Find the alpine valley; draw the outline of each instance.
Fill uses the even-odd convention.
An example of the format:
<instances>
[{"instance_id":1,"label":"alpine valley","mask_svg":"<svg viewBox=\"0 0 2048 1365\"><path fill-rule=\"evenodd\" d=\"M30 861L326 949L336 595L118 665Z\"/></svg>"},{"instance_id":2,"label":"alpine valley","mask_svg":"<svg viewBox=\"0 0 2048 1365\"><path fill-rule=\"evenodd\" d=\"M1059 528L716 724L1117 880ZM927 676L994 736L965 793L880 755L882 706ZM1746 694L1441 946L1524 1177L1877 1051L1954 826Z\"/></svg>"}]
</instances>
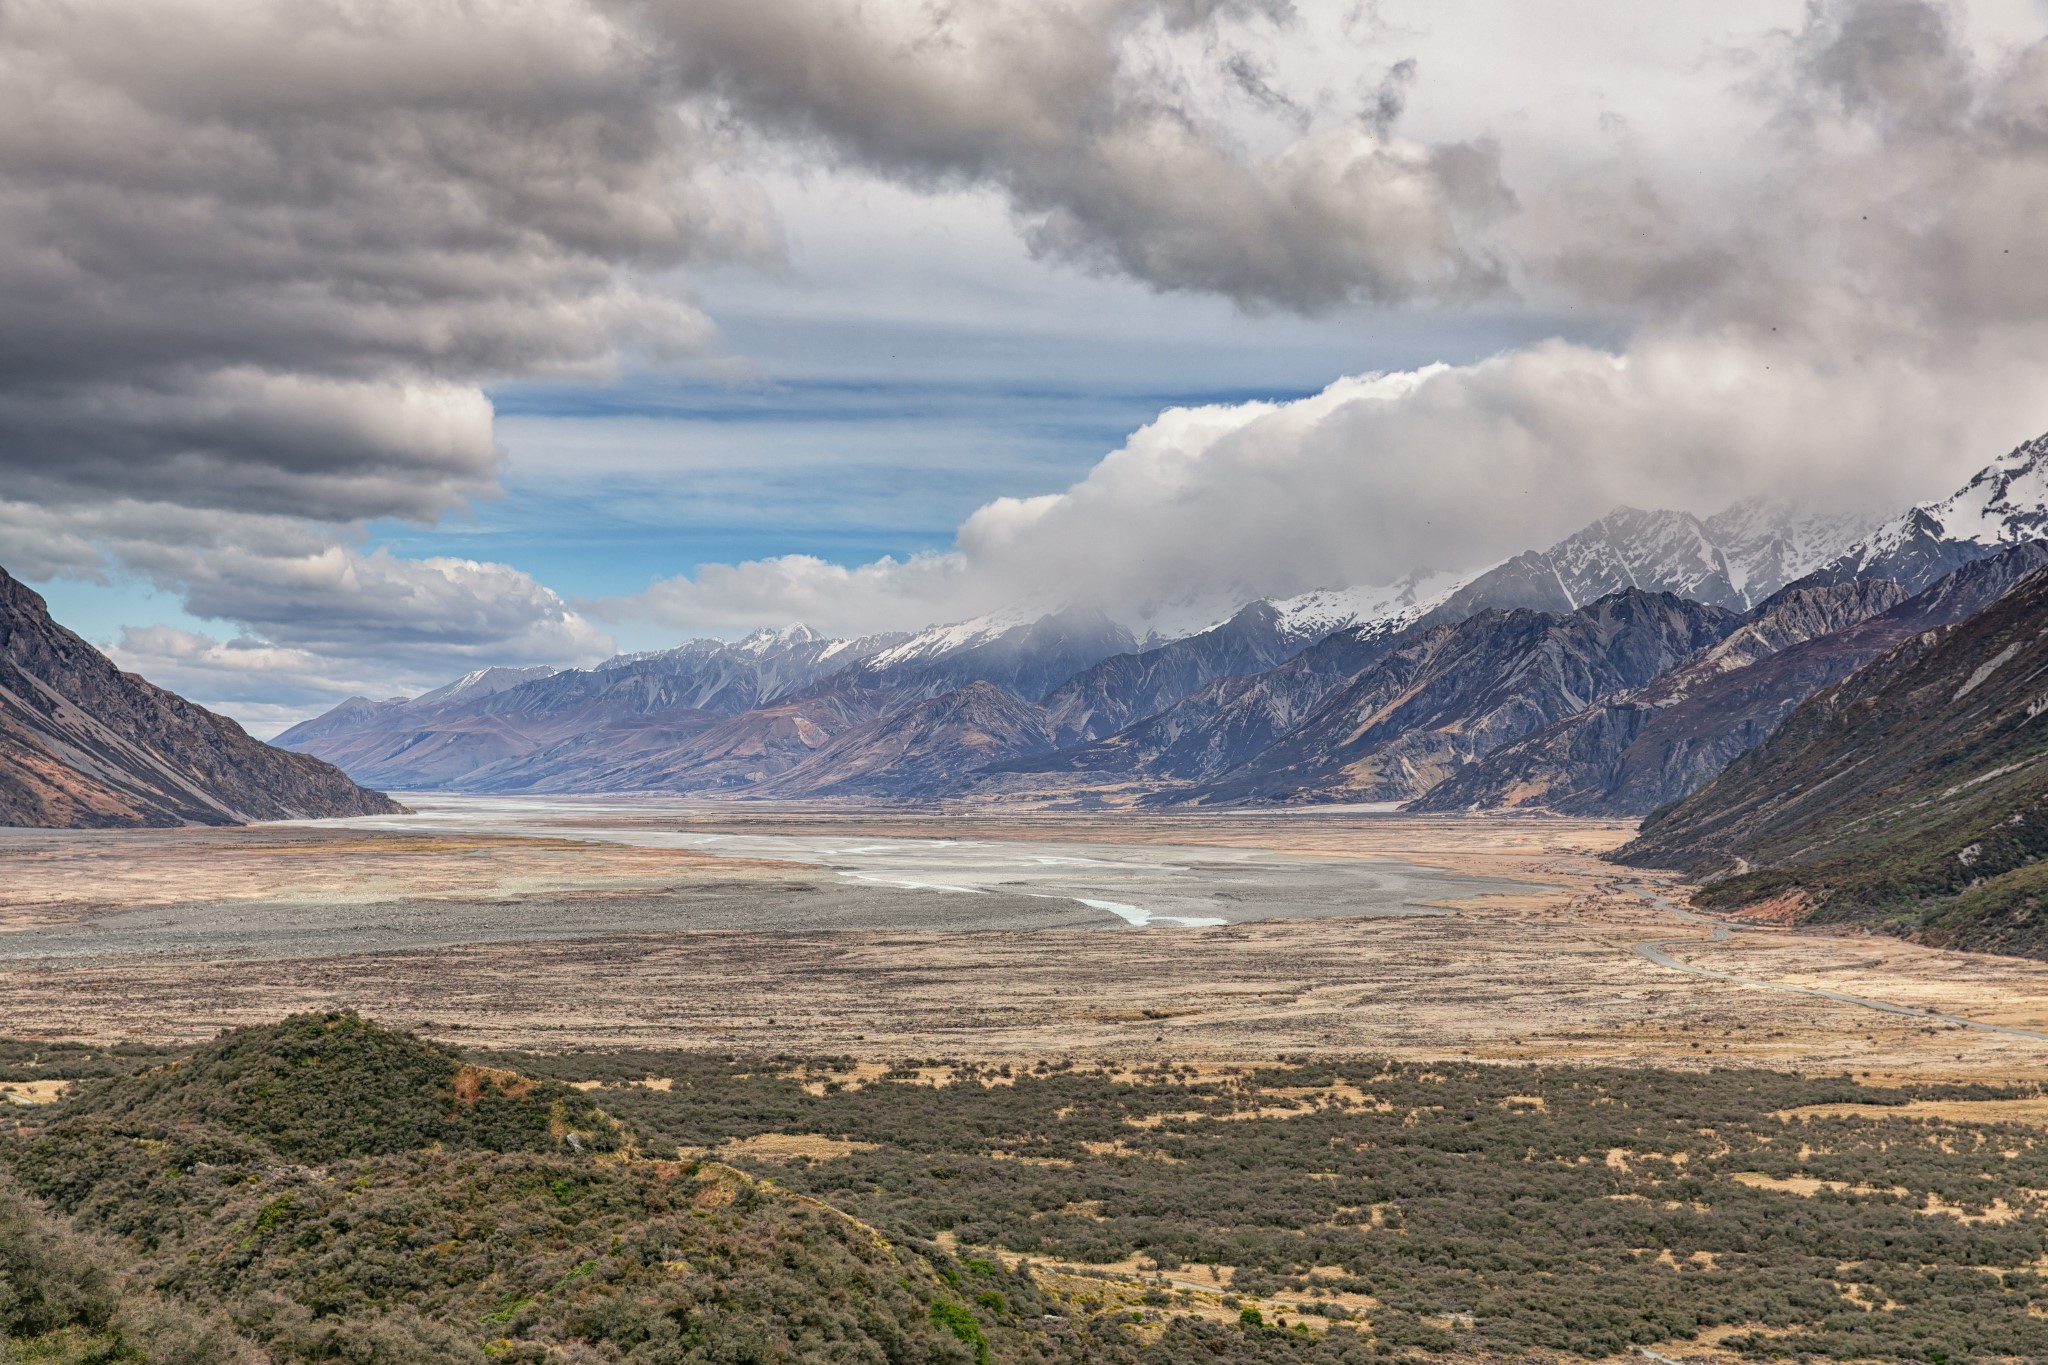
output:
<instances>
[{"instance_id":1,"label":"alpine valley","mask_svg":"<svg viewBox=\"0 0 2048 1365\"><path fill-rule=\"evenodd\" d=\"M1771 733L1796 707L1916 634L1981 612L2048 558L2034 538L2048 527L2048 436L1994 462L1958 492L1886 520L1811 516L1756 500L1711 516L1621 508L1562 541L1484 570L1239 603L1178 634L1079 604L1044 613L1011 612L908 634L836 641L800 625L618 658L588 671L487 669L412 699L353 699L280 735L277 744L333 762L358 781L396 791L526 794L662 792L785 800L849 797L911 803L967 800L1095 808L1393 802L1436 811L1512 808L1634 818L1690 794Z\"/></svg>"},{"instance_id":2,"label":"alpine valley","mask_svg":"<svg viewBox=\"0 0 2048 1365\"><path fill-rule=\"evenodd\" d=\"M1089 808L1405 802L1422 811L1517 809L1635 818L1691 795L1772 734L1797 708L1915 638L1983 613L2048 560L2048 436L1996 460L1956 493L1884 521L1817 517L1754 501L1711 516L1621 508L1557 544L1483 570L1244 602L1174 634L1160 624L1188 607L1123 622L1090 605L1004 613L909 633L834 640L799 624L613 659L592 669L488 667L413 698L351 699L262 746L231 724L116 669L10 578L0 582L7 675L0 690L0 785L8 823L66 825L211 823L394 810L376 790L494 794L667 793L787 800L965 801Z\"/></svg>"}]
</instances>

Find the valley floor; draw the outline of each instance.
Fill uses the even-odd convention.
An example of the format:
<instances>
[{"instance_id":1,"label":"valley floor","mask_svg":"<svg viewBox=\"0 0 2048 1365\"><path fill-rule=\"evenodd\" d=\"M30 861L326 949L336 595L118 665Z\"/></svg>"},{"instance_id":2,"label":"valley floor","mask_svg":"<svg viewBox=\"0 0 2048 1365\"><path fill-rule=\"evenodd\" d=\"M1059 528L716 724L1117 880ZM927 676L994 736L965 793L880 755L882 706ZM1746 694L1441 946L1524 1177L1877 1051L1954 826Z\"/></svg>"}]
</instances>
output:
<instances>
[{"instance_id":1,"label":"valley floor","mask_svg":"<svg viewBox=\"0 0 2048 1365\"><path fill-rule=\"evenodd\" d=\"M694 803L426 803L421 817L246 828L102 833L0 832L0 1035L186 1041L297 1010L343 1006L472 1046L539 1048L597 1045L910 1058L1252 1061L1303 1055L1717 1066L1742 1063L1868 1079L2037 1079L2048 1056L2048 964L1927 949L1894 940L1691 921L1657 900L1684 892L1596 858L1628 836L1626 824L1541 818L1425 817L1342 809L1164 814L881 810ZM1949 1018L1874 1009L1859 999Z\"/></svg>"}]
</instances>

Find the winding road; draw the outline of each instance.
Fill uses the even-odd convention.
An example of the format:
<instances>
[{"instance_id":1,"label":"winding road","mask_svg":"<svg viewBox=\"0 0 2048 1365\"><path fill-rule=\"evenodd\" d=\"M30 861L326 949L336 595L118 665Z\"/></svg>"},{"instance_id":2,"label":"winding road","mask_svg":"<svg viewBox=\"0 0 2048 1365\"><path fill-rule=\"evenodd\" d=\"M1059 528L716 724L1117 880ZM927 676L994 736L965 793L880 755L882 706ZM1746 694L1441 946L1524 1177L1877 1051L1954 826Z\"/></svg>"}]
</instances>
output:
<instances>
[{"instance_id":1,"label":"winding road","mask_svg":"<svg viewBox=\"0 0 2048 1365\"><path fill-rule=\"evenodd\" d=\"M2048 1041L2048 1031L1988 1023L1958 1016L1816 987L1800 986L1758 979L1689 964L1672 956L1667 950L1685 944L1718 943L1732 940L1733 934L1728 925L1681 908L1666 897L1636 885L1632 893L1685 922L1709 927L1708 939L1692 937L1651 940L1632 945L1635 953L1654 965L1730 983L1819 998L1893 1014L1950 1024L1987 1032Z\"/></svg>"}]
</instances>

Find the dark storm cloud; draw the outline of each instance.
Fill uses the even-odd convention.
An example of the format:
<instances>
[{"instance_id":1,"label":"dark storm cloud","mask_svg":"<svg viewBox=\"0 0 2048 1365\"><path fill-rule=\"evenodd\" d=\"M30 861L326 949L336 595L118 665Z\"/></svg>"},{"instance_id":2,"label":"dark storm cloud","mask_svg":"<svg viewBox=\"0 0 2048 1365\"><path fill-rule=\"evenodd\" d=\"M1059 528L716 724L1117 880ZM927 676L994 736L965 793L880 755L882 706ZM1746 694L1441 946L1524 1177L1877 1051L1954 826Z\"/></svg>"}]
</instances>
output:
<instances>
[{"instance_id":1,"label":"dark storm cloud","mask_svg":"<svg viewBox=\"0 0 2048 1365\"><path fill-rule=\"evenodd\" d=\"M1087 269L1134 278L1159 289L1220 294L1248 308L1322 312L1348 305L1476 298L1501 288L1501 266L1482 244L1483 227L1511 207L1495 146L1482 140L1431 145L1395 138L1389 125L1366 118L1337 122L1294 137L1269 154L1249 151L1233 133L1192 111L1179 68L1146 59L1150 25L1166 35L1258 11L1266 22L1286 18L1286 9L1141 0L1002 0L927 6L850 6L827 0L676 0L644 8L691 86L718 94L747 124L804 141L842 162L918 183L989 185L1005 193L1034 251ZM1220 74L1242 89L1245 66L1226 56Z\"/></svg>"},{"instance_id":2,"label":"dark storm cloud","mask_svg":"<svg viewBox=\"0 0 2048 1365\"><path fill-rule=\"evenodd\" d=\"M497 463L479 379L607 362L623 343L667 351L701 344L710 326L691 306L641 287L637 276L697 260L772 254L773 229L747 190L718 179L719 139L677 112L669 73L615 26L581 5L241 4L188 1L80 6L33 0L0 6L0 465L13 489L60 499L67 488L346 519L387 513L427 517L490 485Z\"/></svg>"}]
</instances>

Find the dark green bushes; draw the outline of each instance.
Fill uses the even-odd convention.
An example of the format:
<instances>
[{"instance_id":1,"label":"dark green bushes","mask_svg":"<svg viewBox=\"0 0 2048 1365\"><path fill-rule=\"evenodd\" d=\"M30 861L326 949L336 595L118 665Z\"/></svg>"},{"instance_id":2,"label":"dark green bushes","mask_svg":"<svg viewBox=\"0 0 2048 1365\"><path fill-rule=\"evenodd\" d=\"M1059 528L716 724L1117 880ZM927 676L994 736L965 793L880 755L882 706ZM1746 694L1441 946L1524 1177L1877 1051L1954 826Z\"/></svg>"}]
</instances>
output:
<instances>
[{"instance_id":1,"label":"dark green bushes","mask_svg":"<svg viewBox=\"0 0 2048 1365\"><path fill-rule=\"evenodd\" d=\"M1080 1065L961 1069L955 1084L853 1083L847 1068L669 1053L490 1058L502 1072L345 1016L323 1016L226 1038L176 1067L100 1082L0 1144L0 1158L35 1195L127 1258L94 1278L94 1261L45 1257L6 1282L39 1332L135 1351L134 1283L225 1320L280 1361L1003 1361L1342 1365L1406 1352L1486 1360L1598 1357L1727 1327L1749 1355L1892 1360L2047 1359L2048 1139L2031 1127L1870 1115L1781 1119L1779 1112L1843 1100L1892 1107L1914 1098L1994 1099L2028 1092L1982 1087L1876 1089L1768 1072L1319 1063L1198 1077L1168 1069L1114 1074ZM1231 1268L1235 1292L1294 1303L1326 1333L1177 1319L1172 1279L1098 1311L1050 1299L1040 1282L982 1247L1054 1262ZM757 1133L816 1133L876 1145L829 1161L737 1162L774 1185L717 1164L647 1159ZM674 1083L576 1092L565 1081L654 1075ZM1805 1197L1770 1182L1832 1182Z\"/></svg>"}]
</instances>

